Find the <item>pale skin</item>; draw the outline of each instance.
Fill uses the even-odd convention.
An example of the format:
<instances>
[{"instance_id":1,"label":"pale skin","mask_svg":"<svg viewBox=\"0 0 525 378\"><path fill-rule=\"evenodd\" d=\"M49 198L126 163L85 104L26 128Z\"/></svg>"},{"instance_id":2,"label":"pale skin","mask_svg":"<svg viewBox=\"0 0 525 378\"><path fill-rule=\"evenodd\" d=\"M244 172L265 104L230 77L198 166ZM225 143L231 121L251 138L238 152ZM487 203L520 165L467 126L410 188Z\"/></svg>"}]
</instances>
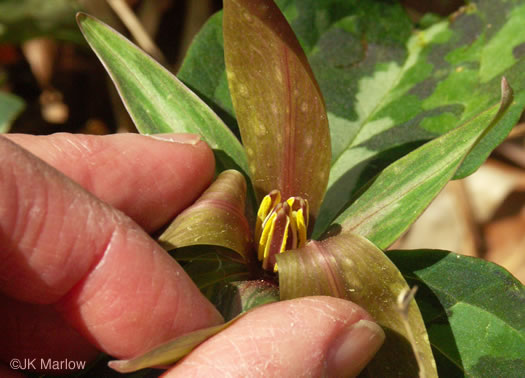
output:
<instances>
[{"instance_id":1,"label":"pale skin","mask_svg":"<svg viewBox=\"0 0 525 378\"><path fill-rule=\"evenodd\" d=\"M101 350L117 358L129 358L144 352L162 342L193 330L221 323L223 318L204 297L183 270L149 235L165 224L194 201L211 182L214 171L213 152L195 135L164 135L163 140L131 134L98 137L80 135L58 134L53 136L7 135L0 138L0 243L2 255L0 262L0 346L0 376L20 376L21 371L12 371L7 367L12 358L47 358L91 361ZM166 372L165 376L232 376L245 377L356 376L384 342L384 334L367 313L352 302L326 297L309 297L262 306L250 313L223 332L208 340L177 365Z\"/></svg>"}]
</instances>

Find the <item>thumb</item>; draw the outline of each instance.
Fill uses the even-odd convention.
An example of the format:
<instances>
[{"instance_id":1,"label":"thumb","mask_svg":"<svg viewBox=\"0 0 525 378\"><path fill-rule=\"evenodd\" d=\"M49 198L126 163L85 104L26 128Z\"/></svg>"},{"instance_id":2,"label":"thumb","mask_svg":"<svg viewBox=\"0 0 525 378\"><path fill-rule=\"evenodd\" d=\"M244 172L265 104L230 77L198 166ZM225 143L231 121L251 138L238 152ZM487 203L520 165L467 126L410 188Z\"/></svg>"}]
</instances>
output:
<instances>
[{"instance_id":1,"label":"thumb","mask_svg":"<svg viewBox=\"0 0 525 378\"><path fill-rule=\"evenodd\" d=\"M288 301L278 302L258 308L236 321L233 325L204 343L165 375L165 377L210 376L254 377L263 376L296 377L309 376L344 377L356 376L372 358L383 343L385 336L383 331L362 308L348 301L329 297L308 297Z\"/></svg>"}]
</instances>

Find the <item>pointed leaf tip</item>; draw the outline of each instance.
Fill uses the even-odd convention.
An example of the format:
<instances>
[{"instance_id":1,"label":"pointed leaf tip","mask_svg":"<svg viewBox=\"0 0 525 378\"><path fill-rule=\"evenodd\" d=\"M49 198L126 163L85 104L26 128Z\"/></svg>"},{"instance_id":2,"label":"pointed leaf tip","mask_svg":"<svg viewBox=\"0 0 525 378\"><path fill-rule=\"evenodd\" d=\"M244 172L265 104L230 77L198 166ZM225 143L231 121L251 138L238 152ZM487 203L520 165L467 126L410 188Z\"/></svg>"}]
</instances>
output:
<instances>
[{"instance_id":1,"label":"pointed leaf tip","mask_svg":"<svg viewBox=\"0 0 525 378\"><path fill-rule=\"evenodd\" d=\"M128 360L116 360L108 362L109 367L121 373L127 373L146 368L162 366L168 366L173 364L188 354L200 344L221 331L227 328L244 315L242 314L226 323L194 331L175 338L162 344L143 354Z\"/></svg>"},{"instance_id":2,"label":"pointed leaf tip","mask_svg":"<svg viewBox=\"0 0 525 378\"><path fill-rule=\"evenodd\" d=\"M501 81L501 99L499 104L494 104L491 108L460 126L412 151L386 168L376 177L364 193L336 218L335 222L341 225L344 230L348 230L365 237L381 248L386 248L397 239L424 210L447 183L457 175L464 161L474 149L483 144L488 134L498 126L508 110L519 105L513 104L513 91L504 77Z\"/></svg>"},{"instance_id":3,"label":"pointed leaf tip","mask_svg":"<svg viewBox=\"0 0 525 378\"><path fill-rule=\"evenodd\" d=\"M294 33L277 6L270 0L225 0L223 18L224 50L228 82L238 122L250 165L250 172L259 201L272 190L277 189L285 199L294 196L302 197L309 202L311 214L315 217L322 201L328 180L331 155L331 148L328 122L323 98L307 59Z\"/></svg>"},{"instance_id":4,"label":"pointed leaf tip","mask_svg":"<svg viewBox=\"0 0 525 378\"><path fill-rule=\"evenodd\" d=\"M507 80L505 76L503 76L501 82L501 104L506 104L513 100L513 91Z\"/></svg>"},{"instance_id":5,"label":"pointed leaf tip","mask_svg":"<svg viewBox=\"0 0 525 378\"><path fill-rule=\"evenodd\" d=\"M144 134L167 133L175 132L199 134L214 150L222 152L216 154L217 161L225 168L239 168L247 172L248 166L243 148L238 139L214 112L211 108L169 71L115 30L94 17L83 13L77 13L77 20L83 35L106 69L137 129Z\"/></svg>"},{"instance_id":6,"label":"pointed leaf tip","mask_svg":"<svg viewBox=\"0 0 525 378\"><path fill-rule=\"evenodd\" d=\"M87 17L88 17L86 13L82 12L77 12L75 16L76 17L77 25L78 23L80 27L80 23Z\"/></svg>"}]
</instances>

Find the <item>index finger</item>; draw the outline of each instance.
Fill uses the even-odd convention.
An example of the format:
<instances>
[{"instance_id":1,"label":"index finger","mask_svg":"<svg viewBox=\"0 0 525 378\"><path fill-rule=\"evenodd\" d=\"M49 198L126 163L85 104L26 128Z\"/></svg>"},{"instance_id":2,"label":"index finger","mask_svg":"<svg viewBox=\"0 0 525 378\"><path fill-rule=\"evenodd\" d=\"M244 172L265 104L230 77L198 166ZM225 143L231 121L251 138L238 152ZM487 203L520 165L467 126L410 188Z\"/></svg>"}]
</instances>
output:
<instances>
[{"instance_id":1,"label":"index finger","mask_svg":"<svg viewBox=\"0 0 525 378\"><path fill-rule=\"evenodd\" d=\"M21 134L5 134L7 138L29 151L79 184L97 197L114 207L124 212L148 232L154 231L171 219L182 210L191 204L209 184L214 175L214 157L209 147L195 134L166 134L149 137L136 134L118 134L99 136L59 133L47 136L37 136Z\"/></svg>"}]
</instances>

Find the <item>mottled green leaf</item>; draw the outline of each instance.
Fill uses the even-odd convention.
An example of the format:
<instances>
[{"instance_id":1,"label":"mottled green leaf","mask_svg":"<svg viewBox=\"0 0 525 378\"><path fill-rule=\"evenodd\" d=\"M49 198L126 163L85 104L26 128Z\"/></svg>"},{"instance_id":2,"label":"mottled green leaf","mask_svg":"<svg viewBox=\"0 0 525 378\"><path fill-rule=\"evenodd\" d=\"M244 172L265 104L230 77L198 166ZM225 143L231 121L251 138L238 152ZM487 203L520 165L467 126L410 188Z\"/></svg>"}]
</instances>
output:
<instances>
[{"instance_id":1,"label":"mottled green leaf","mask_svg":"<svg viewBox=\"0 0 525 378\"><path fill-rule=\"evenodd\" d=\"M12 123L25 107L24 101L18 97L11 94L0 91L0 133L8 132L10 127Z\"/></svg>"},{"instance_id":2,"label":"mottled green leaf","mask_svg":"<svg viewBox=\"0 0 525 378\"><path fill-rule=\"evenodd\" d=\"M234 170L229 170L221 173L208 189L204 192L194 204L179 214L158 239L167 250L195 245L213 245L231 249L246 258L252 244L250 227L244 214L246 198L246 183L242 174Z\"/></svg>"},{"instance_id":3,"label":"mottled green leaf","mask_svg":"<svg viewBox=\"0 0 525 378\"><path fill-rule=\"evenodd\" d=\"M247 171L246 157L239 141L214 112L197 96L182 84L177 78L117 32L98 20L80 12L76 18L86 39L104 65L116 86L125 105L140 132L146 134L178 132L198 133L216 152L216 157L222 168L235 167Z\"/></svg>"},{"instance_id":4,"label":"mottled green leaf","mask_svg":"<svg viewBox=\"0 0 525 378\"><path fill-rule=\"evenodd\" d=\"M332 142L332 166L327 194L316 223L316 233L320 234L376 174L396 160L426 142L483 114L498 101L500 78L505 75L515 90L518 108L524 104L525 77L525 35L520 28L525 15L525 4L520 0L474 0L461 12L449 19L435 23L423 30L415 30L398 2L343 0L288 0L277 1L305 50L326 102ZM231 125L233 115L221 56L220 15L212 18L196 39L178 76L201 94L215 107L220 109ZM484 138L463 162L455 177L463 177L473 172L503 139L520 115L516 111ZM214 66L202 73L203 57Z\"/></svg>"},{"instance_id":5,"label":"mottled green leaf","mask_svg":"<svg viewBox=\"0 0 525 378\"><path fill-rule=\"evenodd\" d=\"M504 126L522 112L522 105L512 104L512 91L504 79L502 85L502 97L500 105L490 108L462 126L443 135L427 143L398 160L381 172L355 202L338 217L329 232L338 233L340 228L354 232L365 237L381 248L386 248L400 236L428 205L454 175L470 151L483 140L485 135L495 127ZM508 109L510 115L504 116Z\"/></svg>"},{"instance_id":6,"label":"mottled green leaf","mask_svg":"<svg viewBox=\"0 0 525 378\"><path fill-rule=\"evenodd\" d=\"M308 201L312 215L316 215L322 201L327 183L331 156L330 138L324 102L318 85L305 55L286 20L272 0L225 0L223 24L225 58L228 81L243 142L247 153L252 180L258 201L275 188L280 191L284 199L294 196L299 196Z\"/></svg>"},{"instance_id":7,"label":"mottled green leaf","mask_svg":"<svg viewBox=\"0 0 525 378\"><path fill-rule=\"evenodd\" d=\"M350 300L365 308L383 328L386 334L386 342L367 368L369 375L375 377L417 377L419 369L410 344L407 331L397 304L397 297L409 287L399 271L382 251L365 239L357 235L346 232L319 242L311 241L306 247L277 255L277 263L279 267L279 281L281 300L313 295L328 295ZM408 314L409 324L414 335L418 353L421 358L426 377L437 377L436 369L424 323L417 306L413 300L409 305Z\"/></svg>"},{"instance_id":8,"label":"mottled green leaf","mask_svg":"<svg viewBox=\"0 0 525 378\"><path fill-rule=\"evenodd\" d=\"M28 39L45 36L75 42L82 42L82 37L75 23L75 13L80 10L79 2L74 0L2 0L0 3L0 43L20 43Z\"/></svg>"},{"instance_id":9,"label":"mottled green leaf","mask_svg":"<svg viewBox=\"0 0 525 378\"><path fill-rule=\"evenodd\" d=\"M494 31L505 27L506 20L492 13L509 14L517 2L508 2L491 10L487 9L488 1L473 1L469 7L455 17L433 25L427 29L419 31L407 38L403 49L387 48L390 53L397 51L397 59L384 59L384 55L374 58L372 50L363 61L362 68L366 64L374 66L374 72L358 79L354 105L358 115L357 120L352 122L355 133L346 143L346 147L335 158L323 215L318 224L320 231L351 197L348 188L360 189L377 171L425 141L454 128L482 114L497 101L499 81L504 74L514 86L517 94L518 108L523 106L525 98L521 95L525 87L518 58L511 65L486 79L481 79L483 58L480 54L491 42ZM519 118L519 111L515 111L505 122L498 126L470 153L454 177L463 177L473 172L502 140ZM335 80L344 80L348 73L337 69L326 84L334 85ZM348 127L332 129L332 135L348 133ZM316 57L322 65L323 53ZM492 0L491 4L504 3ZM501 44L501 49L508 49Z\"/></svg>"},{"instance_id":10,"label":"mottled green leaf","mask_svg":"<svg viewBox=\"0 0 525 378\"><path fill-rule=\"evenodd\" d=\"M444 251L416 250L414 251L390 251L386 254L395 263L409 283L419 287L416 298L427 327L430 340L437 363L440 376L447 377L522 377L525 367L525 287L503 268L483 260L459 255Z\"/></svg>"}]
</instances>

